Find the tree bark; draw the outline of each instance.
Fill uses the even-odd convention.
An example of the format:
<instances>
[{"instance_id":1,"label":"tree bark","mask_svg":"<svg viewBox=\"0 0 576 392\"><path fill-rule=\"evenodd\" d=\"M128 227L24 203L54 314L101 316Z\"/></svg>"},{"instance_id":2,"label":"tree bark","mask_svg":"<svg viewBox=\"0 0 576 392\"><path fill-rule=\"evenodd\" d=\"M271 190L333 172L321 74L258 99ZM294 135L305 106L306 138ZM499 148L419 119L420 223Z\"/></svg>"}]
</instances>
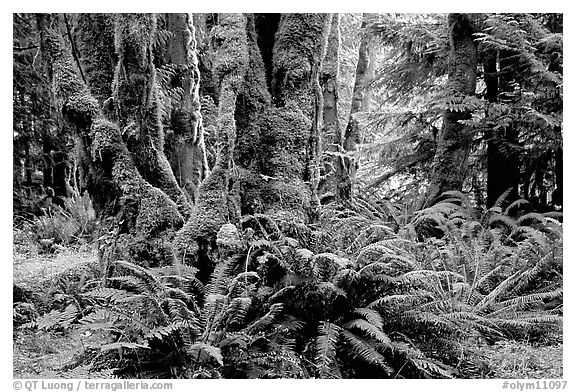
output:
<instances>
[{"instance_id":1,"label":"tree bark","mask_svg":"<svg viewBox=\"0 0 576 392\"><path fill-rule=\"evenodd\" d=\"M435 203L441 194L450 190L461 190L465 179L471 138L471 129L459 122L470 118L469 112L455 111L445 109L442 128L439 136L431 175L430 186L423 206L429 206ZM476 67L477 63L476 48L472 35L473 31L468 15L464 14L448 14L448 32L451 47L448 72L447 93L451 100L463 101L466 96L474 95L476 84Z\"/></svg>"},{"instance_id":2,"label":"tree bark","mask_svg":"<svg viewBox=\"0 0 576 392\"><path fill-rule=\"evenodd\" d=\"M325 203L332 199L339 200L343 192L340 188L345 183L344 179L345 161L343 145L344 141L344 135L339 120L338 102L339 100L338 88L340 75L339 71L341 39L340 32L340 14L333 14L327 46L326 52L320 76L320 83L322 87L323 99L324 104L323 111L323 149L326 154L324 161L324 180L321 186L322 202Z\"/></svg>"}]
</instances>

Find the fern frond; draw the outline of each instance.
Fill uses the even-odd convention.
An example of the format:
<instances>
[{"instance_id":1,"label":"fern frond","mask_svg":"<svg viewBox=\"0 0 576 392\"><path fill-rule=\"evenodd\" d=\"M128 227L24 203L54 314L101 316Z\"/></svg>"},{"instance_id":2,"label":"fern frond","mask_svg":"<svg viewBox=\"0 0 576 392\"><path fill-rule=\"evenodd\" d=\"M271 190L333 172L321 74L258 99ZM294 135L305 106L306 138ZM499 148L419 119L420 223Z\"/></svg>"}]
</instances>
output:
<instances>
[{"instance_id":1,"label":"fern frond","mask_svg":"<svg viewBox=\"0 0 576 392\"><path fill-rule=\"evenodd\" d=\"M272 325L276 320L282 311L283 309L283 304L275 303L270 306L270 309L267 314L256 320L249 325L243 330L249 333L253 333L264 329Z\"/></svg>"},{"instance_id":2,"label":"fern frond","mask_svg":"<svg viewBox=\"0 0 576 392\"><path fill-rule=\"evenodd\" d=\"M227 313L228 320L226 324L233 325L239 325L243 323L246 317L248 310L251 306L252 302L251 298L239 297L233 299L228 306Z\"/></svg>"},{"instance_id":3,"label":"fern frond","mask_svg":"<svg viewBox=\"0 0 576 392\"><path fill-rule=\"evenodd\" d=\"M315 362L318 369L318 374L320 378L332 378L333 376L332 368L335 362L336 352L336 348L341 330L340 327L335 324L325 321L321 321L318 327L318 335L316 339L316 349Z\"/></svg>"},{"instance_id":4,"label":"fern frond","mask_svg":"<svg viewBox=\"0 0 576 392\"><path fill-rule=\"evenodd\" d=\"M361 319L356 319L348 322L343 325L343 327L350 330L352 329L356 329L363 332L364 334L385 345L385 346L389 346L391 341L389 337L379 328L365 320Z\"/></svg>"},{"instance_id":5,"label":"fern frond","mask_svg":"<svg viewBox=\"0 0 576 392\"><path fill-rule=\"evenodd\" d=\"M148 350L150 349L148 345L139 344L135 343L127 342L115 342L113 343L105 344L99 347L100 351L104 352L114 350L118 350L129 349L133 350L140 349Z\"/></svg>"},{"instance_id":6,"label":"fern frond","mask_svg":"<svg viewBox=\"0 0 576 392\"><path fill-rule=\"evenodd\" d=\"M379 312L373 309L365 308L357 308L351 313L359 315L365 318L370 324L374 325L377 329L382 329L383 325L383 319Z\"/></svg>"},{"instance_id":7,"label":"fern frond","mask_svg":"<svg viewBox=\"0 0 576 392\"><path fill-rule=\"evenodd\" d=\"M231 282L234 270L237 265L237 260L230 258L217 265L212 273L210 280L206 288L206 292L210 295L220 294L224 295L227 294L230 282Z\"/></svg>"},{"instance_id":8,"label":"fern frond","mask_svg":"<svg viewBox=\"0 0 576 392\"><path fill-rule=\"evenodd\" d=\"M162 291L163 287L158 277L150 270L132 263L125 261L120 261L120 260L113 263L115 267L119 267L128 270L130 273L139 278L146 284L146 288L148 293L157 293Z\"/></svg>"},{"instance_id":9,"label":"fern frond","mask_svg":"<svg viewBox=\"0 0 576 392\"><path fill-rule=\"evenodd\" d=\"M221 352L219 348L208 344L198 342L193 344L188 348L188 352L196 363L210 362L211 360L215 361L219 366L223 366L223 358Z\"/></svg>"},{"instance_id":10,"label":"fern frond","mask_svg":"<svg viewBox=\"0 0 576 392\"><path fill-rule=\"evenodd\" d=\"M342 330L341 333L343 340L349 348L348 354L369 364L375 365L383 370L388 374L392 374L393 370L386 362L385 358L371 345L369 343L347 330Z\"/></svg>"}]
</instances>

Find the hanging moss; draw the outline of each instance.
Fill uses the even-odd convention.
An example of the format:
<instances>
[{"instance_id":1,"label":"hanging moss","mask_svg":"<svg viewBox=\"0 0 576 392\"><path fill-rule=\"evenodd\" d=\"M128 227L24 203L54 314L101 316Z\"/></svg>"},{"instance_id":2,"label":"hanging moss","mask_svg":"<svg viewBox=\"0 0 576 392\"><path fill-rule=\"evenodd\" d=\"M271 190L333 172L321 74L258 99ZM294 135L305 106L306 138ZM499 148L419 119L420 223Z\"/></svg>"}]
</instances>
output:
<instances>
[{"instance_id":1,"label":"hanging moss","mask_svg":"<svg viewBox=\"0 0 576 392\"><path fill-rule=\"evenodd\" d=\"M127 146L139 171L146 181L163 190L177 205L181 214L186 217L190 215L191 207L184 193L177 182L168 160L164 153L164 133L161 114L162 107L158 85L156 79L156 70L153 63L153 47L156 34L156 16L152 14L121 14L116 16L115 24L116 28L116 49L119 59L115 74L113 90L121 127L136 128L127 133Z\"/></svg>"},{"instance_id":2,"label":"hanging moss","mask_svg":"<svg viewBox=\"0 0 576 392\"><path fill-rule=\"evenodd\" d=\"M187 223L177 234L175 242L178 257L189 263L197 264L200 269L210 268L212 265L200 265L199 262L210 257L210 249L216 246L216 234L223 225L229 222L237 222L239 215L238 177L233 162L233 154L236 137L235 109L238 89L242 86L248 63L247 41L245 32L246 20L242 14L226 14L220 17L220 24L213 29L213 41L216 61L213 66L213 73L218 79L220 87L217 124L217 155L215 167L199 188L197 202Z\"/></svg>"},{"instance_id":3,"label":"hanging moss","mask_svg":"<svg viewBox=\"0 0 576 392\"><path fill-rule=\"evenodd\" d=\"M101 176L106 176L106 180L99 184L109 184L112 189L92 189L90 193L110 193L118 198L117 203L120 207L114 211L123 223L125 232L122 236L122 244L133 261L145 264L162 264L172 262L169 250L175 231L183 225L183 218L179 213L176 205L167 195L144 180L137 169L122 139L118 125L105 119L98 107L96 99L91 95L87 87L80 79L72 61L71 55L59 36L53 31L49 29L42 16L39 16L39 26L41 26L41 44L51 69L53 87L64 117L76 131L77 135L82 141L85 156L90 157L89 161ZM144 253L143 249L155 249Z\"/></svg>"}]
</instances>

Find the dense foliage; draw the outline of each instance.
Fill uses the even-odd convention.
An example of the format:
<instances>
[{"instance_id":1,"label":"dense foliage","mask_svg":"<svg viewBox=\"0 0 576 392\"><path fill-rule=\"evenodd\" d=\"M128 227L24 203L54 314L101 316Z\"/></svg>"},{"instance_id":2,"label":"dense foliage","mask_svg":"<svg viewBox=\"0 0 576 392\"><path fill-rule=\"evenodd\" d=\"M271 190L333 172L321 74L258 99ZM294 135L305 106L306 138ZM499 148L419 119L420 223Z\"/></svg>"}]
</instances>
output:
<instances>
[{"instance_id":1,"label":"dense foliage","mask_svg":"<svg viewBox=\"0 0 576 392\"><path fill-rule=\"evenodd\" d=\"M14 14L14 240L17 253L51 255L94 244L97 263L66 270L29 287L14 284L14 325L17 333L94 337L96 344L82 345L61 375L139 378L475 378L500 376L503 370L486 354L498 347L514 348L520 342L550 346L561 342L563 307L562 156L562 16L557 14L362 14L122 14L39 15ZM448 168L455 176L448 181L437 174Z\"/></svg>"}]
</instances>

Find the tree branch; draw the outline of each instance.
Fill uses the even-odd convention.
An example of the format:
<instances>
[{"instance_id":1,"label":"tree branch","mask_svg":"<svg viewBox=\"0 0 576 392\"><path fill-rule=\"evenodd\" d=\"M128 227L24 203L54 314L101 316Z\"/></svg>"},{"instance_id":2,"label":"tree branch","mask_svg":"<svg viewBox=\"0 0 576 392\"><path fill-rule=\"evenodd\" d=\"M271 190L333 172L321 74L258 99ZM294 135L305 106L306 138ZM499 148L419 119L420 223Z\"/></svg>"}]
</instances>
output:
<instances>
[{"instance_id":1,"label":"tree branch","mask_svg":"<svg viewBox=\"0 0 576 392\"><path fill-rule=\"evenodd\" d=\"M77 50L76 45L71 33L71 30L67 15L68 14L63 14L67 32L67 35L71 45L72 53L74 59L77 64L81 77L83 81L86 85L88 85L84 73L82 69Z\"/></svg>"}]
</instances>

